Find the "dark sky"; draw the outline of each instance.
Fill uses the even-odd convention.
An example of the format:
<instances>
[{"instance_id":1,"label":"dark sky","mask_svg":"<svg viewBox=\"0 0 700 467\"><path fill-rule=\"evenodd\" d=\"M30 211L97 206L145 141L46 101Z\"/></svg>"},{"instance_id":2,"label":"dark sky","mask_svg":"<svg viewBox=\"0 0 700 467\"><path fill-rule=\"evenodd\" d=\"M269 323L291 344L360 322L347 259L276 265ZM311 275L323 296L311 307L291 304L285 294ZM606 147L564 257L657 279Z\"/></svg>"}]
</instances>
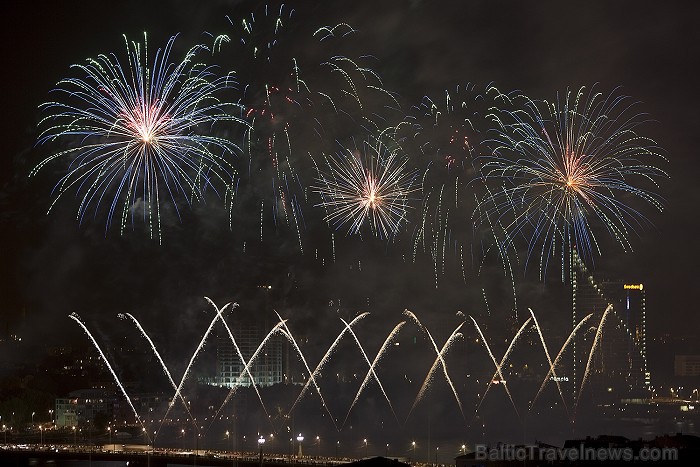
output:
<instances>
[{"instance_id":1,"label":"dark sky","mask_svg":"<svg viewBox=\"0 0 700 467\"><path fill-rule=\"evenodd\" d=\"M77 225L74 202L68 195L49 216L45 214L60 163L34 180L27 175L46 153L34 147L39 110L55 83L70 73L69 65L104 52L123 53L122 33L137 40L147 30L152 44L160 44L179 31L178 45L202 40L202 32L225 28L224 14L244 11L239 2L211 1L28 2L11 0L3 2L3 142L0 187L0 321L9 332L19 328L37 340L76 331L67 316L72 310L106 323L119 311L132 311L174 333L187 329L209 295L220 304L233 299L254 300L252 291L259 282L280 285L275 302L308 326L328 310L328 300L343 295L350 301L345 312L350 315L364 307L362 295L370 296L388 322L397 323L404 308L417 308L426 315L454 316L456 310L483 306L481 288L487 289L498 307L498 295L509 288L488 274L475 288L449 279L436 294L432 274L419 266L403 267L393 246L374 239L361 242L341 239L338 265L319 270L309 259L287 254L286 238L274 254L244 257L239 254L240 237L228 231L226 216L216 201L186 213L182 222L166 226L162 246L138 232L104 234L103 218ZM345 2L299 2L297 18L311 26L347 22L358 30L357 54L373 54L386 87L398 93L406 110L427 95L436 100L458 85L495 83L502 91L521 90L534 98L551 99L559 92L597 83L605 91L618 86L656 120L645 131L664 149L670 180L661 180L658 191L664 198L664 213L644 210L655 226L630 239L636 251L626 254L614 245L595 261L598 274L646 284L650 334L697 334L700 324L695 291L698 280L698 174L697 135L700 122L697 70L700 58L699 4L687 1L539 2L493 1L361 1ZM530 274L522 280L521 314L531 307L554 322L567 302L555 277L544 287ZM348 268L364 259L363 275ZM296 293L285 289L291 283L301 284ZM515 275L523 277L521 265Z\"/></svg>"}]
</instances>

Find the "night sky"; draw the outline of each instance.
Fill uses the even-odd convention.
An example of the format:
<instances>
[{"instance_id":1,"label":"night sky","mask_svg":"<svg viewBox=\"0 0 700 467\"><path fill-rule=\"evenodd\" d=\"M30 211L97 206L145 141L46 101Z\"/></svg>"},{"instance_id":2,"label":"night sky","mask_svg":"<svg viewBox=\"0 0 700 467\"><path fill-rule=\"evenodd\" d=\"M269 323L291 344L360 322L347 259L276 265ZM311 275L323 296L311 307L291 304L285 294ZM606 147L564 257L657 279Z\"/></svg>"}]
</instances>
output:
<instances>
[{"instance_id":1,"label":"night sky","mask_svg":"<svg viewBox=\"0 0 700 467\"><path fill-rule=\"evenodd\" d=\"M338 232L338 262L320 268L312 259L315 242L327 242L327 237L310 235L310 246L302 257L294 250L294 238L283 237L270 248L247 254L241 253L241 234L229 231L227 215L217 199L184 211L182 222L166 222L162 245L138 231L104 233L104 219L88 220L81 226L75 221L76 200L66 195L49 215L50 191L61 172L60 162L30 180L29 171L48 154L49 148L35 146L41 104L58 81L71 73L68 66L105 52L124 53L122 34L139 41L146 30L153 50L177 32L179 48L209 39L201 33L226 31L225 16L247 11L256 3L228 1L96 2L27 2L11 0L3 3L3 144L0 186L0 269L0 332L20 332L39 356L41 343L83 338L67 315L75 310L108 338L116 313L129 311L163 332L158 338L177 355L174 340L201 335L208 319L202 319L206 295L221 304L231 301L255 307L257 285L273 284L272 305L313 340L330 321L336 336L337 316L352 316L369 306L378 324L397 324L404 309L409 308L426 320L454 322L457 310L484 317L483 293L487 294L495 316L510 317L507 280L489 265L482 276L465 285L460 277L442 280L438 292L427 260L411 266L401 261L407 243L392 244L370 237L360 241ZM670 174L658 187L666 206L662 214L642 205L653 226L630 239L635 251L626 253L612 243L595 262L595 275L645 284L649 336L669 334L697 336L700 323L696 300L698 247L697 132L700 125L697 69L700 55L699 4L679 1L562 2L365 0L349 2L296 2L300 32L324 24L348 23L357 30L353 53L373 55L386 88L396 92L405 112L427 95L436 100L459 85L492 83L503 91L520 90L534 98L553 99L557 92L597 84L604 93L618 86L655 120L643 129L662 149L669 162L659 165ZM543 285L534 271L515 265L521 317L532 307L542 321L554 323L570 313L565 289L554 272ZM329 302L342 298L342 311Z\"/></svg>"}]
</instances>

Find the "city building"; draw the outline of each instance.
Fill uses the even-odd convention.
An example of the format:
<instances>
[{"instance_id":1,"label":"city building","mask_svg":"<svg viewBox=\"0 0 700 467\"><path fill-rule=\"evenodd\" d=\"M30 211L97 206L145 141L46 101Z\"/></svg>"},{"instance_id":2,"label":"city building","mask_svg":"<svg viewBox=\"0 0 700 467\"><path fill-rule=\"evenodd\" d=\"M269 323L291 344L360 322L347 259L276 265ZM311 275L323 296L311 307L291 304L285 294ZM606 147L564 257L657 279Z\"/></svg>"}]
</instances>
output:
<instances>
[{"instance_id":1,"label":"city building","mask_svg":"<svg viewBox=\"0 0 700 467\"><path fill-rule=\"evenodd\" d=\"M572 330L587 316L592 315L578 331L572 342L570 351L572 356L565 371L570 373L573 397L577 399L587 366L589 373L590 383L598 394L604 393L615 399L644 396L650 390L651 378L647 360L645 286L640 283L632 284L617 280L599 280L590 272L574 249L571 260L572 309ZM590 353L595 344L595 352Z\"/></svg>"},{"instance_id":2,"label":"city building","mask_svg":"<svg viewBox=\"0 0 700 467\"><path fill-rule=\"evenodd\" d=\"M270 331L257 323L236 323L230 327L238 348L238 350L227 334L217 336L217 373L213 383L218 386L228 387L241 386L251 386L254 380L255 384L262 387L282 383L284 378L283 367L283 342L278 334L269 339L262 348L246 372L246 365L240 357L240 354L247 363L255 355L258 348Z\"/></svg>"},{"instance_id":3,"label":"city building","mask_svg":"<svg viewBox=\"0 0 700 467\"><path fill-rule=\"evenodd\" d=\"M674 362L674 376L689 377L700 377L700 355L675 355Z\"/></svg>"},{"instance_id":4,"label":"city building","mask_svg":"<svg viewBox=\"0 0 700 467\"><path fill-rule=\"evenodd\" d=\"M229 328L221 326L216 329L216 372L214 377L204 379L203 382L211 385L232 388L238 386L248 387L254 385L264 387L285 382L284 367L286 348L280 331L270 334L278 320L269 308L269 295L272 287L268 285L257 286L252 302L256 304L234 310L230 309L224 315ZM233 336L232 342L230 331Z\"/></svg>"},{"instance_id":5,"label":"city building","mask_svg":"<svg viewBox=\"0 0 700 467\"><path fill-rule=\"evenodd\" d=\"M99 424L100 420L107 421L113 420L114 408L117 400L113 392L100 389L82 389L73 391L65 398L57 398L55 401L55 423L58 428L64 427L81 426L92 426Z\"/></svg>"}]
</instances>

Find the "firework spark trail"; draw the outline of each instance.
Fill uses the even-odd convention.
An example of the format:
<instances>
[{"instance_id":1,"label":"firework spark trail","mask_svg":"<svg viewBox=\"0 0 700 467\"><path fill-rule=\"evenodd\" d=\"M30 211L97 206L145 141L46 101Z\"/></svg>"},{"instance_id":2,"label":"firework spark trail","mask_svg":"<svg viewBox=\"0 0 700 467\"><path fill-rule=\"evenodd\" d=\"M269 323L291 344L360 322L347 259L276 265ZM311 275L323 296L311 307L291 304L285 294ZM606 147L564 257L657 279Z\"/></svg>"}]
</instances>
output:
<instances>
[{"instance_id":1,"label":"firework spark trail","mask_svg":"<svg viewBox=\"0 0 700 467\"><path fill-rule=\"evenodd\" d=\"M143 328L138 320L130 313L123 314L119 314L118 317L127 317L131 319L144 338L147 340L154 354L158 360L164 373L167 377L173 389L177 391L177 386L173 379L169 370L163 360L155 345L148 334ZM196 428L196 423L187 403L181 393L179 397L183 405L189 416L191 422Z\"/></svg>"},{"instance_id":2,"label":"firework spark trail","mask_svg":"<svg viewBox=\"0 0 700 467\"><path fill-rule=\"evenodd\" d=\"M392 93L385 89L381 78L378 73L367 67L360 66L357 61L345 56L336 55L322 65L327 66L331 69L331 73L339 73L347 87L341 88L341 92L347 96L350 96L360 110L364 111L366 106L364 102L381 101L388 98L388 103L384 103L385 107L395 110L400 110L400 104L396 98ZM373 99L363 101L358 92L363 82L365 83L364 87L369 90L377 92L379 96L374 96ZM379 130L377 123L366 117L367 112L363 112L362 118L367 126L363 126L365 130L370 131ZM350 73L359 73L360 80L354 79ZM331 100L334 108L336 108L335 103Z\"/></svg>"},{"instance_id":3,"label":"firework spark trail","mask_svg":"<svg viewBox=\"0 0 700 467\"><path fill-rule=\"evenodd\" d=\"M263 401L258 387L250 370L250 362L252 362L252 357L247 363L235 339L231 330L223 316L223 311L226 307L219 309L213 301L207 297L204 298L215 308L216 312L215 321L218 317L224 326L240 360L245 366L243 372L248 376L261 404L269 420L270 419L269 414Z\"/></svg>"},{"instance_id":4,"label":"firework spark trail","mask_svg":"<svg viewBox=\"0 0 700 467\"><path fill-rule=\"evenodd\" d=\"M182 388L189 374L191 368L194 362L204 345L207 338L213 329L218 320L223 318L222 314L230 305L233 309L239 305L235 303L228 303L220 309L214 305L217 312L215 316L210 323L206 331L202 337L195 351L191 357L188 364L176 389L175 393L171 399L165 414L162 420L159 430L161 428L174 404L175 399L180 396ZM214 303L207 297L204 298L212 304Z\"/></svg>"},{"instance_id":5,"label":"firework spark trail","mask_svg":"<svg viewBox=\"0 0 700 467\"><path fill-rule=\"evenodd\" d=\"M269 208L275 229L285 226L294 229L302 252L303 248L302 234L294 208L295 190L289 186L288 179L296 180L299 172L293 150L293 139L289 130L306 129L302 122L311 122L315 120L301 117L309 109L305 102L311 102L312 94L300 79L296 58L286 56L280 57L281 46L289 37L290 25L295 19L295 11L282 5L274 9L265 4L263 10L259 9L238 21L226 17L232 28L233 38L227 34L217 35L214 40L214 51L221 56L224 43L233 48L230 54L240 68L240 76L245 85L241 102L247 107L245 116L249 121L250 127L245 133L248 183L244 183L243 189L252 190L254 196L260 196L260 240L263 241L263 227L265 220L265 203ZM258 194L257 179L269 177L272 183L272 191L265 189L261 193L271 193L271 196ZM294 216L292 220L288 212L291 207Z\"/></svg>"},{"instance_id":6,"label":"firework spark trail","mask_svg":"<svg viewBox=\"0 0 700 467\"><path fill-rule=\"evenodd\" d=\"M227 196L237 173L223 155L236 153L238 147L228 140L196 132L225 120L247 125L242 119L227 113L226 108L240 106L219 101L216 94L235 85L230 76L214 77L213 68L194 62L196 55L207 47L198 45L189 50L180 63L169 63L175 37L171 37L164 48L158 50L152 63L148 61L147 41L144 34L144 45L129 42L124 36L128 58L128 68L123 68L116 56L103 54L88 60L86 65L72 65L84 74L84 78L68 78L59 82L55 91L65 95L66 102L55 101L42 104L41 109L49 114L38 123L41 129L37 145L59 140L70 140L71 146L44 159L30 172L33 177L46 165L56 160L71 158L67 173L60 178L53 191L56 195L48 212L68 190L75 187L80 198L77 219L82 223L88 210L93 209L96 217L104 199L110 196L105 230L109 229L121 203L121 230L123 234L130 217L133 224L136 211L143 205L143 217L152 239L156 234L161 241L161 192L167 192L179 219L180 213L176 197L181 192L188 204L203 200L206 189L221 182Z\"/></svg>"},{"instance_id":7,"label":"firework spark trail","mask_svg":"<svg viewBox=\"0 0 700 467\"><path fill-rule=\"evenodd\" d=\"M541 385L538 391L531 404L530 409L532 408L539 397L550 377L553 373L553 369L557 366L560 360L568 346L573 340L573 339L576 334L580 329L594 314L589 314L582 319L574 328L566 340L552 363L551 362L550 368Z\"/></svg>"},{"instance_id":8,"label":"firework spark trail","mask_svg":"<svg viewBox=\"0 0 700 467\"><path fill-rule=\"evenodd\" d=\"M364 318L369 315L369 312L363 312L357 316L345 327L343 329L326 352L312 373L314 376L318 376L343 337L348 331L348 327L351 327ZM297 398L289 411L290 414L306 393L313 379L309 378L300 392Z\"/></svg>"},{"instance_id":9,"label":"firework spark trail","mask_svg":"<svg viewBox=\"0 0 700 467\"><path fill-rule=\"evenodd\" d=\"M468 204L472 198L464 194L479 186L467 181L473 179L473 162L482 149L482 142L490 127L490 108L496 105L501 94L491 83L483 88L471 84L457 86L455 90L445 90L442 98L434 100L425 95L419 104L411 107L408 115L392 129L396 139L412 157L416 157L424 167L420 191L422 200L419 221L420 228L414 230L414 263L419 244L432 261L436 289L447 273L450 253L454 254L455 266L460 267L465 283L467 275L462 253L464 246L477 241L473 227L464 214L472 209ZM472 267L479 263L472 261Z\"/></svg>"},{"instance_id":10,"label":"firework spark trail","mask_svg":"<svg viewBox=\"0 0 700 467\"><path fill-rule=\"evenodd\" d=\"M601 224L611 237L627 252L632 249L628 236L651 222L639 211L625 202L624 198L636 198L660 211L664 208L660 197L653 191L631 183L638 180L658 188L656 179L668 177L666 172L644 160L653 159L666 160L659 153L653 141L637 134L638 127L647 122L647 116L633 113L636 103L630 103L627 97L616 95L616 89L606 98L592 88L586 96L584 87L574 94L567 90L566 97L553 103L536 101L520 94L511 101L520 103L516 111L495 111L494 118L498 123L492 143L496 146L481 168L482 178L486 183L497 182L498 190L483 200L499 219L504 219L506 244L521 234L529 240L526 264L539 248L540 275L544 277L550 258L560 245L563 277L567 255L574 244L589 263L601 250L593 222Z\"/></svg>"},{"instance_id":11,"label":"firework spark trail","mask_svg":"<svg viewBox=\"0 0 700 467\"><path fill-rule=\"evenodd\" d=\"M443 373L446 381L451 389L463 418L464 413L461 401L452 381L449 375L444 356L448 351L453 343L459 338L464 336L458 332L464 324L464 321L458 325L445 342L442 348L438 349L437 345L428 329L423 325L414 313L409 310L405 310L403 314L410 318L425 332L432 344L436 357L423 383L408 415L407 420L412 412L421 400L428 389L432 380L434 373L439 365L442 367Z\"/></svg>"},{"instance_id":12,"label":"firework spark trail","mask_svg":"<svg viewBox=\"0 0 700 467\"><path fill-rule=\"evenodd\" d=\"M400 321L393 329L387 337L380 348L370 366L365 376L347 413L343 425L344 427L353 408L359 399L361 394L367 385L372 374L376 378L375 368L393 340L401 328L405 325L406 321ZM391 403L389 402L390 407L398 423L398 418Z\"/></svg>"},{"instance_id":13,"label":"firework spark trail","mask_svg":"<svg viewBox=\"0 0 700 467\"><path fill-rule=\"evenodd\" d=\"M555 366L552 360L541 329L538 322L536 317L532 309L528 308L529 311L534 323L541 341L549 367L548 376L550 373L553 377L555 382L563 404L568 416L569 414L568 408L562 391L560 382L555 370Z\"/></svg>"},{"instance_id":14,"label":"firework spark trail","mask_svg":"<svg viewBox=\"0 0 700 467\"><path fill-rule=\"evenodd\" d=\"M336 429L339 430L334 418L323 396L312 371L309 366L304 355L303 354L287 325L285 320L282 319L279 313L275 312L277 315L282 325L281 332L293 346L307 371L316 391L318 394L321 401L322 405L328 414Z\"/></svg>"},{"instance_id":15,"label":"firework spark trail","mask_svg":"<svg viewBox=\"0 0 700 467\"><path fill-rule=\"evenodd\" d=\"M499 231L504 231L503 227L499 219L494 222L487 211L482 217L487 220L490 230L493 236L494 242L498 251L498 256L501 261L503 269L511 282L511 287L513 298L513 305L514 317L517 321L518 317L517 295L515 283L514 273L507 246L499 239L494 228L494 225L498 226ZM481 206L477 198L477 206L475 213L481 211ZM484 257L485 259L491 248L490 245L486 250ZM483 260L479 267L479 272L484 265Z\"/></svg>"},{"instance_id":16,"label":"firework spark trail","mask_svg":"<svg viewBox=\"0 0 700 467\"><path fill-rule=\"evenodd\" d=\"M346 329L350 332L365 360L369 368L369 371L378 385L381 391L393 413L395 418L397 418L391 402L386 391L385 390L381 381L375 371L372 364L369 359L355 332L345 320L341 318L341 320L344 324ZM352 410L353 406L351 406L348 413ZM347 421L347 415L346 418Z\"/></svg>"},{"instance_id":17,"label":"firework spark trail","mask_svg":"<svg viewBox=\"0 0 700 467\"><path fill-rule=\"evenodd\" d=\"M250 357L246 362L239 350L238 352L239 356L244 367L238 377L240 379L247 375L251 382L251 386L253 386L264 411L268 416L268 420L270 420L269 413L256 384L250 369L254 362L255 362L269 340L273 338L275 334L284 334L281 329L286 320L283 320L274 325L263 339ZM239 385L233 385L212 418L212 421L207 430L208 431L221 412L241 386ZM236 345L232 334L229 329L229 337L232 341ZM228 330L228 325L225 325Z\"/></svg>"},{"instance_id":18,"label":"firework spark trail","mask_svg":"<svg viewBox=\"0 0 700 467\"><path fill-rule=\"evenodd\" d=\"M478 412L484 400L496 377L500 377L500 381L506 381L501 369L514 346L514 344L521 333L525 329L531 318L528 318L521 327L511 342L500 362L497 362L480 327L474 318L470 316L493 363L495 365L496 371L490 380L484 393L475 410L475 417ZM511 393L506 383L502 384L508 396L518 417L520 416Z\"/></svg>"},{"instance_id":19,"label":"firework spark trail","mask_svg":"<svg viewBox=\"0 0 700 467\"><path fill-rule=\"evenodd\" d=\"M87 335L103 360L123 395L127 401L134 414L135 418L140 424L150 443L151 439L149 434L145 427L124 387L98 344L91 333L82 321L80 317L77 313L74 312L69 315L69 318L75 320Z\"/></svg>"},{"instance_id":20,"label":"firework spark trail","mask_svg":"<svg viewBox=\"0 0 700 467\"><path fill-rule=\"evenodd\" d=\"M583 378L582 378L578 396L577 397L575 409L577 408L585 385L589 377L591 366L592 361L594 353L599 344L602 333L603 327L607 318L608 314L613 308L612 304L609 304L606 309L602 315L600 322L597 328L595 336L589 354Z\"/></svg>"},{"instance_id":21,"label":"firework spark trail","mask_svg":"<svg viewBox=\"0 0 700 467\"><path fill-rule=\"evenodd\" d=\"M348 225L347 235L359 234L364 224L368 224L373 234L386 239L394 237L407 217L409 195L416 190L414 183L415 173L407 169L408 159L400 155L398 148L390 148L380 138L368 138L362 142L362 147L357 154L352 150L343 147L335 157L325 157L328 173L324 173L317 179L318 185L312 189L321 195L322 200L317 206L323 207L328 213L324 220L339 228Z\"/></svg>"}]
</instances>

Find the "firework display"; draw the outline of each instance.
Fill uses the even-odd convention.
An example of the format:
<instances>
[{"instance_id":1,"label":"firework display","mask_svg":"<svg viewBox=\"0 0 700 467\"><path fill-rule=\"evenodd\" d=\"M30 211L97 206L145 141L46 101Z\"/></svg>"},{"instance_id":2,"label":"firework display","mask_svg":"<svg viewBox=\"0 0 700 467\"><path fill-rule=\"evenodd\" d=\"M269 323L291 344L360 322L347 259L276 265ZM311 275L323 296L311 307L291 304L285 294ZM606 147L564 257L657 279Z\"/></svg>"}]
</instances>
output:
<instances>
[{"instance_id":1,"label":"firework display","mask_svg":"<svg viewBox=\"0 0 700 467\"><path fill-rule=\"evenodd\" d=\"M326 157L327 171L320 174L319 185L316 189L323 199L320 205L327 210L326 220L338 228L347 227L347 234L358 234L364 225L368 225L374 235L384 238L390 238L397 234L402 224L406 219L411 194L415 189L415 173L408 168L408 158L403 155L398 147L389 147L380 139L369 138L361 143L361 147L352 149L344 148L334 157Z\"/></svg>"},{"instance_id":2,"label":"firework display","mask_svg":"<svg viewBox=\"0 0 700 467\"><path fill-rule=\"evenodd\" d=\"M222 198L230 195L236 173L229 159L238 147L230 139L217 136L212 130L218 122L225 120L243 125L243 120L234 114L238 106L228 106L218 98L220 92L235 84L229 76L216 76L214 67L203 65L196 61L206 48L200 44L191 48L181 61L170 61L175 37L171 37L164 48L160 49L149 59L146 35L142 44L125 39L128 57L125 63L113 55L102 54L82 65L73 65L82 76L61 80L54 91L61 99L43 104L42 108L47 115L41 120L40 144L61 140L68 148L47 157L32 172L32 176L53 160L67 160L68 169L55 186L56 200L70 190L76 190L80 198L77 218L82 222L91 210L97 215L106 212L108 230L115 216L119 219L122 231L139 216L147 223L151 237L161 239L161 214L168 201L179 217L178 202L190 203L203 200L206 190L215 190Z\"/></svg>"},{"instance_id":3,"label":"firework display","mask_svg":"<svg viewBox=\"0 0 700 467\"><path fill-rule=\"evenodd\" d=\"M36 277L57 289L70 279L91 291L70 290L71 319L85 333L97 384L115 385L115 398L127 400L111 419L135 427L152 447L158 439L186 446L186 429L195 446L209 434L211 444L232 444L235 436L258 448L263 464L262 435L271 429L266 448L294 453L304 425L317 428L317 454L327 433L362 439L400 427L381 449L407 434L447 439L455 428L485 440L487 420L505 433L504 414L525 431L542 414L573 429L591 405L652 390L647 358L646 291L656 285L627 258L615 263L608 251L630 252L665 203L661 193L668 162L641 103L604 83L570 89L560 82L531 84L526 93L461 75L445 83L443 71L461 70L453 53L443 66L439 47L418 58L412 54L413 40L425 47L421 28L405 32L400 14L381 33L398 33L408 50L389 55L386 44L366 35L387 18L370 9L351 15L332 7L325 18L321 9L272 1L206 6L206 22L187 34L169 36L160 48L149 47L152 34L135 41L124 34L125 54L107 52L73 66L41 106L30 178L54 186L44 205L53 217L73 208L80 227L95 225L111 239L98 238L91 228L84 236L97 253L65 262L64 278L52 282L53 267ZM57 234L41 248L53 251L76 240L53 218L43 229ZM112 274L116 279L99 287L73 273L80 269L96 276ZM113 330L86 316L119 311ZM191 303L205 286L211 293L204 308ZM426 453L437 460L439 445L428 442ZM40 250L33 264L53 255Z\"/></svg>"},{"instance_id":4,"label":"firework display","mask_svg":"<svg viewBox=\"0 0 700 467\"><path fill-rule=\"evenodd\" d=\"M666 175L657 165L663 158L652 140L639 134L640 127L648 120L648 116L638 112L636 103L614 91L608 97L592 89L581 88L576 92L568 91L553 102L534 100L521 94L512 98L516 110L496 112L499 124L494 129L493 152L482 159L482 176L491 186L490 194L482 200L480 208L491 217L499 220L501 244L510 249L521 235L527 239L528 249L527 258L539 258L540 274L544 277L550 258L560 253L562 275L569 260L571 248L576 247L580 256L590 263L595 255L601 252L598 228L602 228L626 250L632 250L630 236L649 223L632 201L636 200L662 211L661 199L655 192L658 179Z\"/></svg>"},{"instance_id":5,"label":"firework display","mask_svg":"<svg viewBox=\"0 0 700 467\"><path fill-rule=\"evenodd\" d=\"M207 47L195 45L178 64L170 61L174 36L149 64L146 45L127 43L128 67L109 54L76 66L86 77L64 79L56 90L66 99L45 104L39 143L61 140L68 147L46 158L31 173L35 174L55 159L68 160L68 169L56 185L56 200L72 188L79 193L78 219L82 222L90 210L107 215L107 229L118 215L122 231L140 215L153 236L161 237L161 215L167 204L179 217L178 200L201 201L209 188L227 201L231 229L246 243L252 240L263 242L270 227L276 240L282 231L290 231L303 255L306 233L326 226L355 236L367 225L373 236L394 241L404 228L412 233L408 255L415 261L420 251L432 259L436 287L448 271L448 257L456 259L464 283L472 271L478 274L484 258L492 251L512 282L519 237L527 238L526 263L537 256L543 277L551 258L560 252L563 275L569 251L575 246L588 263L600 249L599 227L604 229L627 250L631 249L630 235L648 223L633 199L662 209L655 182L666 174L655 164L663 158L653 142L637 133L647 119L630 99L614 92L606 97L593 89L567 93L553 102L536 100L521 94L504 94L493 86L460 85L436 101L426 96L403 117L398 101L369 64L377 61L368 55L352 57L338 53L358 31L348 24L308 28L297 20L297 10L279 4L265 5L251 13L227 17L231 32L212 35L211 59L235 71L217 78L213 68L194 61ZM228 91L232 105L224 104L217 95ZM357 145L360 135L374 135Z\"/></svg>"},{"instance_id":6,"label":"firework display","mask_svg":"<svg viewBox=\"0 0 700 467\"><path fill-rule=\"evenodd\" d=\"M422 170L420 177L420 208L414 223L412 253L412 260L416 263L418 253L426 254L432 259L436 288L447 274L459 274L465 284L470 282L483 266L483 261L490 251L495 250L504 272L512 278L512 267L507 252L498 250L498 243L494 238L492 229L478 231L474 221L478 205L477 200L484 195L483 184L478 180L476 162L489 148L483 144L493 123L492 109L507 99L497 88L490 84L484 87L466 84L444 92L441 98L435 100L425 95L419 105L411 107L409 114L391 130L404 149L411 154L418 167Z\"/></svg>"},{"instance_id":7,"label":"firework display","mask_svg":"<svg viewBox=\"0 0 700 467\"><path fill-rule=\"evenodd\" d=\"M304 252L305 234L313 215L308 208L312 203L308 198L316 171L310 154L331 149L337 139L344 139L360 131L370 131L379 127L384 109L398 106L392 95L384 89L380 77L371 69L372 59L367 56L352 57L341 53L352 41L355 30L346 24L310 28L296 10L283 4L266 4L241 18L227 17L229 24L226 33L215 36L213 49L215 58L224 61L231 60L241 84L240 103L245 106L245 117L250 126L241 137L244 155L237 163L242 180L236 188L231 220L233 229L249 211L259 213L255 220L260 226L243 227L241 235L250 241L264 242L268 231L273 239L286 231L295 236L299 252ZM255 233L256 237L248 236L245 232Z\"/></svg>"}]
</instances>

